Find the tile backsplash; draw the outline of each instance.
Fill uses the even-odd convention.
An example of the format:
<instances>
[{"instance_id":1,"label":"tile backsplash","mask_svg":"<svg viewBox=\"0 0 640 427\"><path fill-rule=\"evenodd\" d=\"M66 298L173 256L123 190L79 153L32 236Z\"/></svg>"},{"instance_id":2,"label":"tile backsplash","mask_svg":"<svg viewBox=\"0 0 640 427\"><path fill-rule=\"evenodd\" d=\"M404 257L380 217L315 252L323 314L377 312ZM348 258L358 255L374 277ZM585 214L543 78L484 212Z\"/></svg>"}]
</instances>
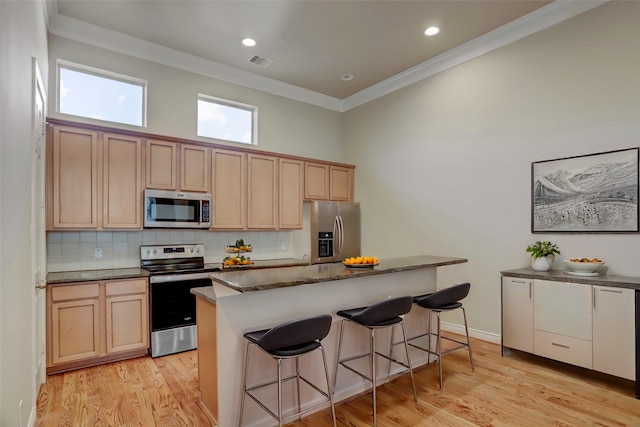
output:
<instances>
[{"instance_id":1,"label":"tile backsplash","mask_svg":"<svg viewBox=\"0 0 640 427\"><path fill-rule=\"evenodd\" d=\"M227 255L224 251L225 245L234 244L236 240L241 239L253 245L253 251L250 255L252 259L258 260L301 257L309 251L302 248L296 248L301 240L299 234L303 230L289 231L231 231L227 232L199 230L174 230L156 229L139 231L81 231L47 232L47 270L51 272L140 267L140 245L201 243L205 245L205 262L210 263L220 262ZM95 259L96 249L100 249L103 257Z\"/></svg>"}]
</instances>

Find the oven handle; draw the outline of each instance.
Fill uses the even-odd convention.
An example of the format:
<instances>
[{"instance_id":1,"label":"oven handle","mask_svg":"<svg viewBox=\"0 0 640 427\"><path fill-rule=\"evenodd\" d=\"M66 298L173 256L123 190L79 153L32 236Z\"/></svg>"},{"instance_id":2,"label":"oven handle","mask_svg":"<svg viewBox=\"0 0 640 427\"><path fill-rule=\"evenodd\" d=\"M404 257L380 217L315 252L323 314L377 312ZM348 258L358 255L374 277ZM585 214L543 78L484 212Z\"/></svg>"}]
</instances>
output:
<instances>
[{"instance_id":1,"label":"oven handle","mask_svg":"<svg viewBox=\"0 0 640 427\"><path fill-rule=\"evenodd\" d=\"M151 284L156 283L160 283L177 282L193 280L208 279L212 273L216 273L216 271L208 271L210 272L190 273L171 274L163 275L151 275L149 280Z\"/></svg>"}]
</instances>

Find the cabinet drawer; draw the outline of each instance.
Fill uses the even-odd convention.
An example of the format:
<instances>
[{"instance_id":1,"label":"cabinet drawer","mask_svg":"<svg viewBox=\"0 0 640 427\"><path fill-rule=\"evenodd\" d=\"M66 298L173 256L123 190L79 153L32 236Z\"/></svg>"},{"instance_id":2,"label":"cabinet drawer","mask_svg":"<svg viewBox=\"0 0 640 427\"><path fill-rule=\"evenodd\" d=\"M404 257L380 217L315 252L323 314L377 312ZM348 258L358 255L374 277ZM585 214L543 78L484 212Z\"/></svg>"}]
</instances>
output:
<instances>
[{"instance_id":1,"label":"cabinet drawer","mask_svg":"<svg viewBox=\"0 0 640 427\"><path fill-rule=\"evenodd\" d=\"M142 293L146 293L146 279L134 279L136 280L116 281L111 281L106 283L106 295L109 296Z\"/></svg>"},{"instance_id":2,"label":"cabinet drawer","mask_svg":"<svg viewBox=\"0 0 640 427\"><path fill-rule=\"evenodd\" d=\"M534 329L538 330L585 340L591 341L592 337L592 313L566 311L562 312L546 306L534 305Z\"/></svg>"},{"instance_id":3,"label":"cabinet drawer","mask_svg":"<svg viewBox=\"0 0 640 427\"><path fill-rule=\"evenodd\" d=\"M99 295L99 283L90 283L90 284L63 286L52 286L51 291L52 301L60 301L76 299L97 298Z\"/></svg>"},{"instance_id":4,"label":"cabinet drawer","mask_svg":"<svg viewBox=\"0 0 640 427\"><path fill-rule=\"evenodd\" d=\"M584 340L537 330L534 333L534 354L585 368L592 369L592 342L589 340Z\"/></svg>"}]
</instances>

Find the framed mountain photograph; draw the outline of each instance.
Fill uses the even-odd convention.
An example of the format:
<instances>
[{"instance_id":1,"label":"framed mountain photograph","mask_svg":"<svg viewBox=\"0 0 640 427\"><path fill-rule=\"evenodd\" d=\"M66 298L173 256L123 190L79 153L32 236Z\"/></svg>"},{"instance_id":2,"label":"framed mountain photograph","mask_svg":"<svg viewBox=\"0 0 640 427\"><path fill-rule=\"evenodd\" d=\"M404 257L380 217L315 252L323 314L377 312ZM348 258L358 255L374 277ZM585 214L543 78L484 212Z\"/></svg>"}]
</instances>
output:
<instances>
[{"instance_id":1,"label":"framed mountain photograph","mask_svg":"<svg viewBox=\"0 0 640 427\"><path fill-rule=\"evenodd\" d=\"M531 225L533 233L564 232L599 233L638 232L639 148L626 149L543 161L533 162L531 168L532 183L531 192L532 206Z\"/></svg>"}]
</instances>

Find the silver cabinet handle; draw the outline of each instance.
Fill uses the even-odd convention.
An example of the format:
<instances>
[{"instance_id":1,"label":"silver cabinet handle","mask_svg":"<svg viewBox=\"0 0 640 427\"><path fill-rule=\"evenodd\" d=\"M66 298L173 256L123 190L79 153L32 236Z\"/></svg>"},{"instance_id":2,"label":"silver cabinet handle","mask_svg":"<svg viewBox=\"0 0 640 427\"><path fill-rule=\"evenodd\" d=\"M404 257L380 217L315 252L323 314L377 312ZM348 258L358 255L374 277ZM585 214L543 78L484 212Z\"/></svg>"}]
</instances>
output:
<instances>
[{"instance_id":1,"label":"silver cabinet handle","mask_svg":"<svg viewBox=\"0 0 640 427\"><path fill-rule=\"evenodd\" d=\"M622 294L623 292L622 290L606 289L600 289L601 292L605 292L616 293Z\"/></svg>"},{"instance_id":2,"label":"silver cabinet handle","mask_svg":"<svg viewBox=\"0 0 640 427\"><path fill-rule=\"evenodd\" d=\"M570 346L560 344L552 342L552 345L555 346L567 349L570 349Z\"/></svg>"},{"instance_id":3,"label":"silver cabinet handle","mask_svg":"<svg viewBox=\"0 0 640 427\"><path fill-rule=\"evenodd\" d=\"M513 283L518 283L523 284L527 282L523 280L522 280L512 280Z\"/></svg>"}]
</instances>

